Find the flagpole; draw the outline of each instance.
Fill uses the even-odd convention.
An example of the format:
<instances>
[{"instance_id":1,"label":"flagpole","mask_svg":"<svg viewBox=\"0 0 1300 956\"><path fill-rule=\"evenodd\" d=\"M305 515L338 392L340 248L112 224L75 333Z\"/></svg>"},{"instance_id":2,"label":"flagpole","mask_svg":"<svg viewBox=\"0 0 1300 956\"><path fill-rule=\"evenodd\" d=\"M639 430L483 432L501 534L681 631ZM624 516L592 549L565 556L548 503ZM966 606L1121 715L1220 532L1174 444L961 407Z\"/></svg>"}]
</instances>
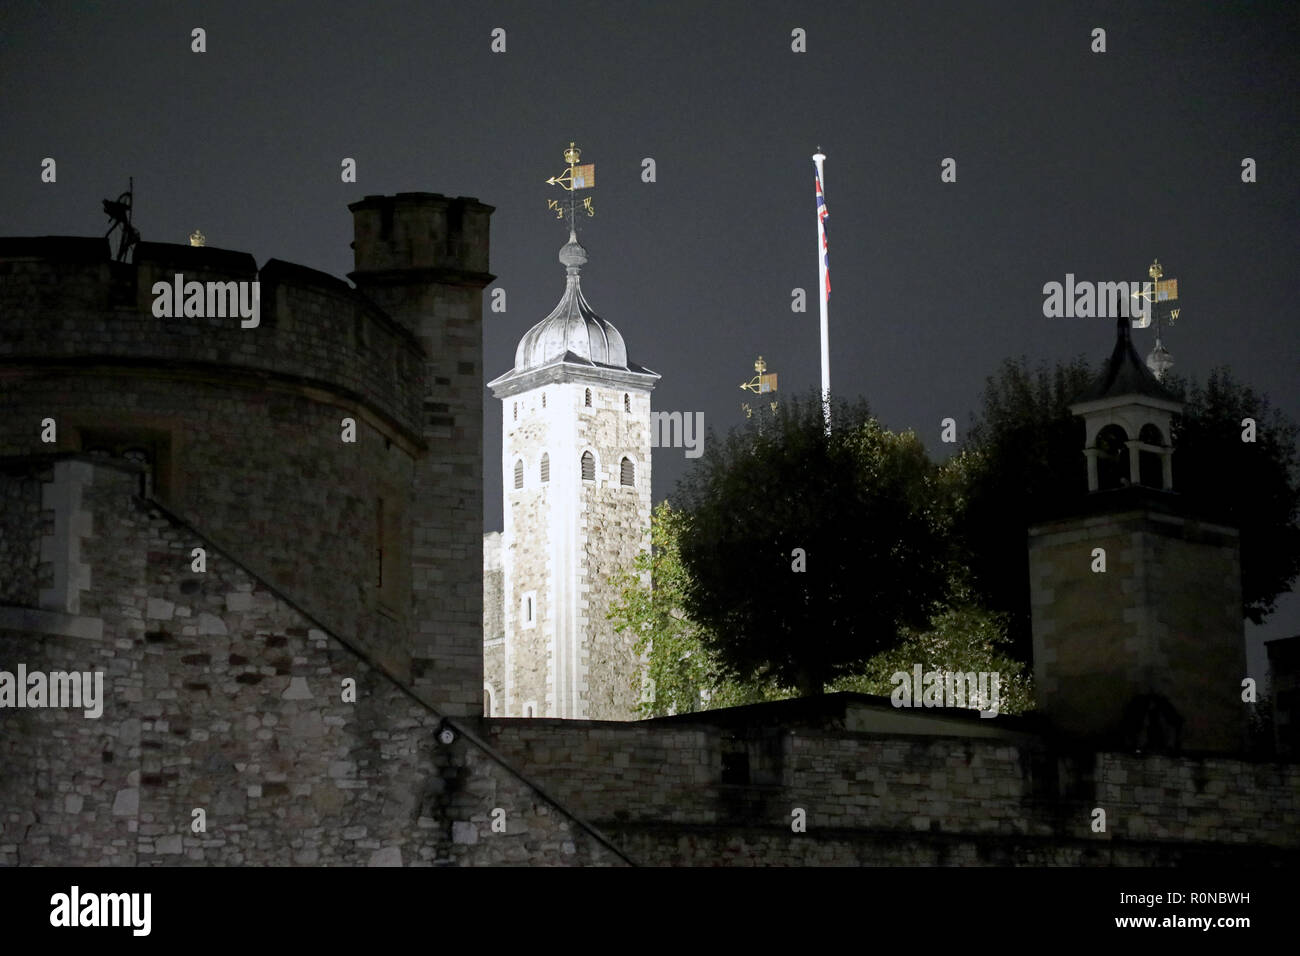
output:
<instances>
[{"instance_id":1,"label":"flagpole","mask_svg":"<svg viewBox=\"0 0 1300 956\"><path fill-rule=\"evenodd\" d=\"M826 156L819 149L812 157L816 169L817 197L818 201L817 216L818 259L820 300L821 389L824 418L827 434L830 430L830 372L828 330L828 254L824 222L826 205L825 204L823 164Z\"/></svg>"}]
</instances>

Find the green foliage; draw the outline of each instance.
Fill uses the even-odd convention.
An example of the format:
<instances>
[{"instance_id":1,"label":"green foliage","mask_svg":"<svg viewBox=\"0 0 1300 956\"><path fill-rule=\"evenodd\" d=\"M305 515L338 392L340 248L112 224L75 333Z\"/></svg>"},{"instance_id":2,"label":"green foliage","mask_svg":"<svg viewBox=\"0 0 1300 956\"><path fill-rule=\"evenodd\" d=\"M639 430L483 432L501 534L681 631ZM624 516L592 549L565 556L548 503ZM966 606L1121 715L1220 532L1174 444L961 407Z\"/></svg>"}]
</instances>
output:
<instances>
[{"instance_id":1,"label":"green foliage","mask_svg":"<svg viewBox=\"0 0 1300 956\"><path fill-rule=\"evenodd\" d=\"M642 701L639 709L643 718L694 712L706 706L714 708L778 699L789 695L769 680L757 680L742 684L722 678L718 664L701 639L701 628L685 612L682 599L689 579L680 559L678 536L688 518L665 501L653 509L651 525L652 550L637 556L634 572L622 574L616 580L622 591L622 600L608 614L618 631L637 635L636 651L647 660L647 673L654 689L653 697Z\"/></svg>"},{"instance_id":2,"label":"green foliage","mask_svg":"<svg viewBox=\"0 0 1300 956\"><path fill-rule=\"evenodd\" d=\"M826 683L855 672L867 660L896 641L900 626L925 624L925 610L942 590L946 574L944 482L914 433L890 433L872 418L865 403L835 406L831 434L824 428L820 399L815 396L785 399L774 414L755 417L720 441L710 434L704 456L679 488L688 519L679 528L680 559L687 578L681 594L684 613L700 625L699 636L722 677L747 687L768 682L778 688L799 687L802 693L820 693ZM807 572L791 570L797 548L806 555Z\"/></svg>"},{"instance_id":3,"label":"green foliage","mask_svg":"<svg viewBox=\"0 0 1300 956\"><path fill-rule=\"evenodd\" d=\"M937 605L926 630L906 629L899 645L872 658L859 674L839 680L831 689L888 696L897 685L890 678L899 671L911 674L914 666L920 663L923 672L935 671L999 673L999 714L1021 714L1033 709L1032 682L1024 664L1009 655L1010 642L1007 638L1005 616L967 604L958 606Z\"/></svg>"},{"instance_id":4,"label":"green foliage","mask_svg":"<svg viewBox=\"0 0 1300 956\"><path fill-rule=\"evenodd\" d=\"M982 605L1005 614L1013 656L1028 661L1032 651L1029 609L1027 527L1035 518L1058 510L1088 493L1082 450L1086 439L1083 422L1070 414L1068 405L1094 381L1097 373L1081 358L1050 369L1043 365L1031 370L1024 358L1005 361L997 374L988 378L981 414L974 419L966 449L947 463L944 469L956 491L955 547Z\"/></svg>"},{"instance_id":5,"label":"green foliage","mask_svg":"<svg viewBox=\"0 0 1300 956\"><path fill-rule=\"evenodd\" d=\"M649 675L654 682L655 698L641 703L641 716L652 717L782 699L793 696L794 690L765 675L746 683L722 677L718 663L701 639L699 626L690 620L681 606L688 575L681 563L676 539L687 517L664 501L652 514L652 551L639 556L635 572L621 576L623 601L609 614L619 630L638 634L637 651L646 655ZM921 663L924 670L977 671L1000 673L1000 713L1022 713L1032 707L1029 681L1022 664L1009 656L1004 617L971 605L972 596L959 567L954 566L947 599L954 605L935 604L926 629L903 629L902 643L871 658L856 673L839 679L830 689L888 696L894 687L889 678L898 670L910 672L914 664Z\"/></svg>"},{"instance_id":6,"label":"green foliage","mask_svg":"<svg viewBox=\"0 0 1300 956\"><path fill-rule=\"evenodd\" d=\"M1243 615L1257 625L1276 609L1276 596L1289 590L1300 573L1300 462L1297 458L1298 426L1251 388L1235 380L1227 368L1215 368L1204 385L1178 377L1169 377L1164 384L1188 403L1185 412L1173 421L1174 487L1203 511L1241 529ZM1242 442L1243 420L1248 417L1256 420L1256 442Z\"/></svg>"}]
</instances>

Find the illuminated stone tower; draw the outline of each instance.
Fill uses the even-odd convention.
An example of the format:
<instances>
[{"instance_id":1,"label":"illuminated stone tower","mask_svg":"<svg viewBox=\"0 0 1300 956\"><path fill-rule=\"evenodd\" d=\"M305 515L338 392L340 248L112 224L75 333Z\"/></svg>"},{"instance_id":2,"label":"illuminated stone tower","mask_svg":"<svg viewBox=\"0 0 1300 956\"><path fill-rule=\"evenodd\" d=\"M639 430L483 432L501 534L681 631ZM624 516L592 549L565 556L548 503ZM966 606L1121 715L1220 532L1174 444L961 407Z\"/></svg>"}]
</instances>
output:
<instances>
[{"instance_id":1,"label":"illuminated stone tower","mask_svg":"<svg viewBox=\"0 0 1300 956\"><path fill-rule=\"evenodd\" d=\"M632 635L616 634L605 613L620 593L612 577L631 568L638 553L649 546L651 498L650 394L660 376L629 361L622 334L588 305L580 287L580 271L588 256L572 230L558 257L566 270L565 292L553 312L525 334L518 346L513 369L488 384L503 405L503 531L501 545L504 646L498 687L491 687L495 715L607 719L633 719L640 696L639 666Z\"/></svg>"}]
</instances>

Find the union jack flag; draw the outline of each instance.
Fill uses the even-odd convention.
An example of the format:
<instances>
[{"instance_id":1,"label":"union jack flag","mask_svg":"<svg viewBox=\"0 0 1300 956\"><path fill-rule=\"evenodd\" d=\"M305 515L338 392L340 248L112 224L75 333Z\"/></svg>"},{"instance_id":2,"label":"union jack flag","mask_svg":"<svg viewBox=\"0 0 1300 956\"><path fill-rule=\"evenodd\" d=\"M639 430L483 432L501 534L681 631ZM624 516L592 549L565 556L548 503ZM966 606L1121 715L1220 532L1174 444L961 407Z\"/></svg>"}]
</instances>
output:
<instances>
[{"instance_id":1,"label":"union jack flag","mask_svg":"<svg viewBox=\"0 0 1300 956\"><path fill-rule=\"evenodd\" d=\"M825 277L825 295L828 302L831 288L829 276L829 261L827 239L826 222L828 211L824 197L819 173L815 171L817 210L819 222Z\"/></svg>"}]
</instances>

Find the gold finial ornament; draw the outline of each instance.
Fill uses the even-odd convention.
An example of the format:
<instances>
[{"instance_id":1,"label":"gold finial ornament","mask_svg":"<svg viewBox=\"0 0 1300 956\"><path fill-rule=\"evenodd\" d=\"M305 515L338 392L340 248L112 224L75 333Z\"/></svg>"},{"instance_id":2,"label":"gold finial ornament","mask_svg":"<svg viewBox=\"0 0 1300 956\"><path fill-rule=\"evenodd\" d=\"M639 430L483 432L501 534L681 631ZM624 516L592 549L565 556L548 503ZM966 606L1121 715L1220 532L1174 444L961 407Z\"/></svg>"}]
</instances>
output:
<instances>
[{"instance_id":1,"label":"gold finial ornament","mask_svg":"<svg viewBox=\"0 0 1300 956\"><path fill-rule=\"evenodd\" d=\"M192 247L203 247L206 243L206 237L197 229L189 237L189 242Z\"/></svg>"},{"instance_id":2,"label":"gold finial ornament","mask_svg":"<svg viewBox=\"0 0 1300 956\"><path fill-rule=\"evenodd\" d=\"M1160 279L1163 275L1163 269L1157 258L1149 268L1148 272L1150 277L1154 280Z\"/></svg>"},{"instance_id":3,"label":"gold finial ornament","mask_svg":"<svg viewBox=\"0 0 1300 956\"><path fill-rule=\"evenodd\" d=\"M581 151L577 148L575 143L571 141L569 148L564 151L564 160L571 165L576 165L580 158Z\"/></svg>"}]
</instances>

